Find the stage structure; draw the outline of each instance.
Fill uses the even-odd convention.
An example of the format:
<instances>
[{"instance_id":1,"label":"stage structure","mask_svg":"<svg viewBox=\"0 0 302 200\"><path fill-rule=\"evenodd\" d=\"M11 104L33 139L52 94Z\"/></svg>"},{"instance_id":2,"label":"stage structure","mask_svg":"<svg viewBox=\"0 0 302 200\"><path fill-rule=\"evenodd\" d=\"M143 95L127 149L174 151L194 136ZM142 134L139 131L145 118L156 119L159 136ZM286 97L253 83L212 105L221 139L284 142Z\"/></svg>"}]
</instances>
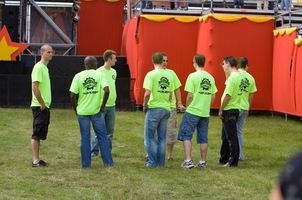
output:
<instances>
[{"instance_id":1,"label":"stage structure","mask_svg":"<svg viewBox=\"0 0 302 200\"><path fill-rule=\"evenodd\" d=\"M226 7L216 7L216 2L221 0L211 1L214 5L184 10L174 10L144 9L136 16L130 19L125 19L125 0L91 0L71 1L55 0L58 2L37 2L33 0L7 1L0 0L0 10L7 19L0 19L7 22L13 22L17 24L17 30L8 26L12 39L17 35L16 41L30 44L29 55L20 55L20 62L10 66L5 62L1 63L0 90L2 94L8 94L0 99L0 104L10 106L28 105L30 86L29 76L33 66L39 59L37 47L45 43L51 43L55 50L55 55L49 66L51 76L54 81L54 105L69 107L68 88L73 75L83 69L83 60L85 55L96 55L101 63L101 54L107 49L112 49L117 52L118 60L122 62L115 66L118 73L118 104L123 108L134 103L138 106L142 104L144 90L142 86L144 75L153 68L151 56L154 51L165 51L169 58L169 67L177 73L183 85L181 89L184 100L187 95L183 90L187 75L194 70L191 63L193 55L197 53L204 53L207 59L205 68L214 76L218 89L217 98L212 107L214 109L219 108L219 98L222 94L225 79L224 74L219 64L222 58L227 55L232 55L236 57L243 56L249 57L250 71L257 81L258 89L251 110L275 111L302 116L302 96L300 92L302 86L301 49L301 29L302 21L300 15L302 10L288 11L278 11L276 17L276 10L238 9ZM29 87L20 89L27 92L17 98L13 96L14 90L26 85L25 81ZM282 30L287 27L297 26L294 30ZM77 56L65 55L78 52ZM81 21L78 20L81 5ZM128 1L127 7L132 7ZM15 20L8 20L11 16ZM21 17L15 21L16 16ZM8 43L9 47L15 46ZM131 17L131 13L126 14Z\"/></svg>"},{"instance_id":2,"label":"stage structure","mask_svg":"<svg viewBox=\"0 0 302 200\"><path fill-rule=\"evenodd\" d=\"M32 0L12 1L0 0L0 41L2 44L0 47L0 92L3 94L0 99L0 106L9 107L27 107L30 105L31 93L31 86L30 75L34 64L40 60L39 49L43 44L48 43L53 47L54 53L52 61L48 64L51 80L52 78L53 107L66 108L70 108L70 97L69 89L73 76L84 69L84 59L86 55L93 55L98 59L99 66L103 66L103 59L101 56L106 49L114 49L117 53L117 63L113 68L117 71L118 77L116 83L118 100L116 102L117 109L126 110L130 110L134 109L134 104L132 94L132 87L134 80L130 78L130 73L125 56L120 56L121 40L123 28L124 1L120 0L90 0L74 1L58 0L45 2ZM79 14L81 9L81 20Z\"/></svg>"},{"instance_id":3,"label":"stage structure","mask_svg":"<svg viewBox=\"0 0 302 200\"><path fill-rule=\"evenodd\" d=\"M4 1L3 6L3 16L8 18L7 20L3 20L2 25L8 24L8 30L14 42L24 43L30 45L25 54L37 54L39 49L43 44L48 43L56 50L55 54L60 55L77 55L77 37L80 6L80 0L58 0L55 2L37 2L34 0L24 0L16 1ZM13 18L16 23L12 25L10 24Z\"/></svg>"}]
</instances>

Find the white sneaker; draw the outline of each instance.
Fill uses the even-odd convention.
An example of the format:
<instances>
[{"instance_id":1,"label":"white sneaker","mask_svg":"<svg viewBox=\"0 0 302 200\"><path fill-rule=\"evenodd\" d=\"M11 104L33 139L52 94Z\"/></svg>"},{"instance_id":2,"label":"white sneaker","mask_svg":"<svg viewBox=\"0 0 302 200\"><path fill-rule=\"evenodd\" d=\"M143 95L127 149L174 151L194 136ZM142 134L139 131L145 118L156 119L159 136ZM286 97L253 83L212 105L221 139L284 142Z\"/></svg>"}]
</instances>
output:
<instances>
[{"instance_id":1,"label":"white sneaker","mask_svg":"<svg viewBox=\"0 0 302 200\"><path fill-rule=\"evenodd\" d=\"M206 168L206 163L204 162L205 163L200 163L200 162L194 167L197 168Z\"/></svg>"},{"instance_id":2,"label":"white sneaker","mask_svg":"<svg viewBox=\"0 0 302 200\"><path fill-rule=\"evenodd\" d=\"M184 161L181 166L184 168L185 168L189 169L194 168L194 165L191 159L190 161L186 161L188 162Z\"/></svg>"}]
</instances>

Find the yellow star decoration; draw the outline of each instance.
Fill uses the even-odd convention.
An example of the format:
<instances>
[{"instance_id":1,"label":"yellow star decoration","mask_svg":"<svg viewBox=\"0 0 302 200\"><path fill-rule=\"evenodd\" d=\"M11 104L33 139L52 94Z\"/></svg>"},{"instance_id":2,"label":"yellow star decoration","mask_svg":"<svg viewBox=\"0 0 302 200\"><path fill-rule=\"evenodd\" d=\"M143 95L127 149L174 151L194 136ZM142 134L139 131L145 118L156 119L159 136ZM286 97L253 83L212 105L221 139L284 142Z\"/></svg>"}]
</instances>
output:
<instances>
[{"instance_id":1,"label":"yellow star decoration","mask_svg":"<svg viewBox=\"0 0 302 200\"><path fill-rule=\"evenodd\" d=\"M0 32L0 60L11 61L15 61L17 56L25 50L29 45L25 44L23 44L11 41L11 39L7 30L6 26L3 26L2 30Z\"/></svg>"},{"instance_id":2,"label":"yellow star decoration","mask_svg":"<svg viewBox=\"0 0 302 200\"><path fill-rule=\"evenodd\" d=\"M17 49L18 51L18 47L14 47L8 46L7 42L5 37L4 36L0 42L0 49L1 51L0 56L0 60L7 60L7 61L11 60L11 54L15 52Z\"/></svg>"}]
</instances>

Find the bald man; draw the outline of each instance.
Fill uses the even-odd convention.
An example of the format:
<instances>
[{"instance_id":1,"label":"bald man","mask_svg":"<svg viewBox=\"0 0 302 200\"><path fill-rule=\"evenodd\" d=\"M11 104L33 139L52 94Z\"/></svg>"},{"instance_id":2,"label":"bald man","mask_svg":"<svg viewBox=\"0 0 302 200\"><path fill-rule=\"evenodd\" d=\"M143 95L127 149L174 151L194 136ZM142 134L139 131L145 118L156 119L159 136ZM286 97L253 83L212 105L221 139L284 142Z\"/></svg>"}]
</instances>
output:
<instances>
[{"instance_id":1,"label":"bald man","mask_svg":"<svg viewBox=\"0 0 302 200\"><path fill-rule=\"evenodd\" d=\"M40 159L39 154L40 144L40 140L46 140L47 136L49 123L50 119L50 114L49 110L51 103L51 86L49 74L47 66L53 55L53 51L51 46L46 44L42 46L40 50L41 56L41 60L37 63L35 65L32 71L31 77L32 83L32 96L31 107L33 115L33 131L31 140L33 159L32 163L32 167L43 167L48 166L46 162Z\"/></svg>"},{"instance_id":2,"label":"bald man","mask_svg":"<svg viewBox=\"0 0 302 200\"><path fill-rule=\"evenodd\" d=\"M81 136L81 148L82 168L90 168L91 166L90 132L90 124L92 123L94 131L96 134L104 166L113 166L113 162L109 140L107 138L107 134L104 117L104 111L106 103L108 99L109 93L109 89L107 80L104 74L96 70L98 64L96 58L92 56L87 56L84 60L85 70L75 75L72 81L70 89L71 95L71 100L72 106L77 116L79 124Z\"/></svg>"}]
</instances>

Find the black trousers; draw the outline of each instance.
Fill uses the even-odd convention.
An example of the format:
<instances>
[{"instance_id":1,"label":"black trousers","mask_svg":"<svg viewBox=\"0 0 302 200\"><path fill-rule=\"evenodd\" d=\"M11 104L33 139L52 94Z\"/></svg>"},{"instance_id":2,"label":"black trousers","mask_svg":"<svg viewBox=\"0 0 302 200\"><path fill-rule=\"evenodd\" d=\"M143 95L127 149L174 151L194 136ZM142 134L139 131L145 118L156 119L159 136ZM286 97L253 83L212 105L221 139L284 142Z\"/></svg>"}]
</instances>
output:
<instances>
[{"instance_id":1,"label":"black trousers","mask_svg":"<svg viewBox=\"0 0 302 200\"><path fill-rule=\"evenodd\" d=\"M222 143L220 153L220 158L219 162L222 164L229 162L230 166L237 166L238 164L239 155L240 151L239 148L239 144L237 134L237 130L236 123L238 119L239 114L239 110L237 109L232 109L230 110L224 110L222 114L223 119L222 122L222 136L221 134Z\"/></svg>"}]
</instances>

